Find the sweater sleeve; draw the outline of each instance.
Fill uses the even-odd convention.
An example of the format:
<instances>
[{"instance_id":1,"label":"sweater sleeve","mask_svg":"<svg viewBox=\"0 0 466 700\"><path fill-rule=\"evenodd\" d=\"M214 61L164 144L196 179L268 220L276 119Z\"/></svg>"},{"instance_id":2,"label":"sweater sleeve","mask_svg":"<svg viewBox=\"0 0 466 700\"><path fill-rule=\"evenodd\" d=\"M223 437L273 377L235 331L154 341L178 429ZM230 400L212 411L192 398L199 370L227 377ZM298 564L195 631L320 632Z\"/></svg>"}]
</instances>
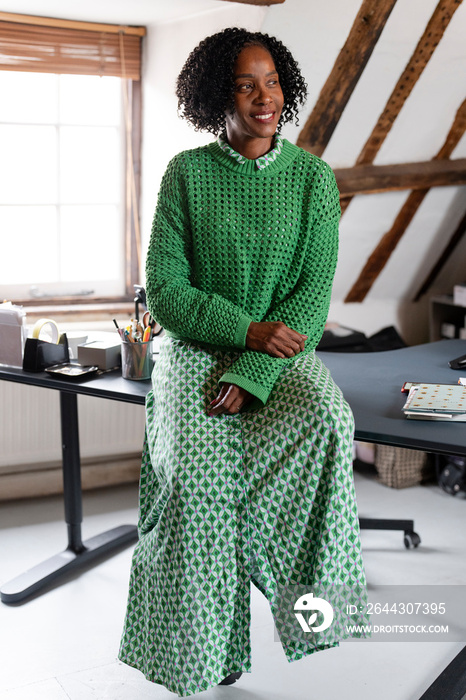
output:
<instances>
[{"instance_id":1,"label":"sweater sleeve","mask_svg":"<svg viewBox=\"0 0 466 700\"><path fill-rule=\"evenodd\" d=\"M225 347L245 348L246 333L252 319L238 306L217 294L203 292L192 285L191 252L191 236L186 194L182 174L182 153L171 161L162 180L155 212L146 263L146 292L148 308L153 318L168 331L179 337Z\"/></svg>"},{"instance_id":2,"label":"sweater sleeve","mask_svg":"<svg viewBox=\"0 0 466 700\"><path fill-rule=\"evenodd\" d=\"M329 308L338 252L338 225L341 214L339 194L334 175L330 167L325 165L313 194L312 210L314 215L309 233L302 268L298 281L290 295L270 309L261 321L281 321L291 328L308 336L305 345L305 351L313 351L322 337ZM265 404L274 385L282 369L291 362L295 361L299 354L292 358L273 358L267 354L247 349L221 378L222 382L234 383L252 393L257 398L250 406L255 409Z\"/></svg>"}]
</instances>

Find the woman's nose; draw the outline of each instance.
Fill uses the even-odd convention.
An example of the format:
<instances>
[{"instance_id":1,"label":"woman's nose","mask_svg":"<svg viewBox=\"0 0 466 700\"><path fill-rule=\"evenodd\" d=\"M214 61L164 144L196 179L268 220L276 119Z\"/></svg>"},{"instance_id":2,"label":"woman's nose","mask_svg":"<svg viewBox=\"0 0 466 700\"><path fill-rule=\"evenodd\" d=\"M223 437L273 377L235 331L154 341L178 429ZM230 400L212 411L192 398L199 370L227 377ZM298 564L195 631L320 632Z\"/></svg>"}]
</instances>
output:
<instances>
[{"instance_id":1,"label":"woman's nose","mask_svg":"<svg viewBox=\"0 0 466 700\"><path fill-rule=\"evenodd\" d=\"M272 100L272 98L268 89L266 86L261 87L263 88L259 88L258 93L256 98L256 102L258 102L262 104L269 104Z\"/></svg>"}]
</instances>

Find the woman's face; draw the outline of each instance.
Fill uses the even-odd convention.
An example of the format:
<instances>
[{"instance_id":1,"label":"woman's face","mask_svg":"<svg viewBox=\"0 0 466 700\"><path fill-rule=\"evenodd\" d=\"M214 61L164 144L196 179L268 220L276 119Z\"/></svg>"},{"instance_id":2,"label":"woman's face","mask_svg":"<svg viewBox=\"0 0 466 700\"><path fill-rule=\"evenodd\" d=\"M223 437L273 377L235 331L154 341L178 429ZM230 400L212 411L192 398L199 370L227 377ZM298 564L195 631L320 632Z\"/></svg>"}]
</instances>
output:
<instances>
[{"instance_id":1,"label":"woman's face","mask_svg":"<svg viewBox=\"0 0 466 700\"><path fill-rule=\"evenodd\" d=\"M273 59L269 52L261 46L247 46L239 54L234 67L234 81L235 85L234 100L235 111L226 114L226 127L228 140L232 148L251 139L269 139L271 145L283 107L284 99L278 76Z\"/></svg>"}]
</instances>

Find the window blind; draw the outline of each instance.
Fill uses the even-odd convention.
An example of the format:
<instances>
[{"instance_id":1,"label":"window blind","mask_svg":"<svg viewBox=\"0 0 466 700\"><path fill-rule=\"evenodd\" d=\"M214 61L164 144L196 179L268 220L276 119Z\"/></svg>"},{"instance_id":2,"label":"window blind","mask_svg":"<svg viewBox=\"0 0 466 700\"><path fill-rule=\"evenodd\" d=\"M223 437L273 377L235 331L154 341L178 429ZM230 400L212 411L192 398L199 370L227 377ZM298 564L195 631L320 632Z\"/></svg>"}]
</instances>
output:
<instances>
[{"instance_id":1,"label":"window blind","mask_svg":"<svg viewBox=\"0 0 466 700\"><path fill-rule=\"evenodd\" d=\"M141 40L146 30L142 27L120 27L116 25L105 25L0 13L0 70L114 76L136 80L140 80L141 68Z\"/></svg>"}]
</instances>

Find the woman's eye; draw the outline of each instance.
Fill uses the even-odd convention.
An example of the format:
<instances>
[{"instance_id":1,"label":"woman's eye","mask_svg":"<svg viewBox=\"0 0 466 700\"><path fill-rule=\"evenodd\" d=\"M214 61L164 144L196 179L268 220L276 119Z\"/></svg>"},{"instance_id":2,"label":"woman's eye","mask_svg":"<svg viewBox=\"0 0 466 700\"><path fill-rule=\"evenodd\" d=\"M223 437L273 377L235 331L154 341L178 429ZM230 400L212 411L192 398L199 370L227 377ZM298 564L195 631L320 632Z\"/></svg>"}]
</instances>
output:
<instances>
[{"instance_id":1,"label":"woman's eye","mask_svg":"<svg viewBox=\"0 0 466 700\"><path fill-rule=\"evenodd\" d=\"M250 84L243 84L239 86L238 85L238 90L245 91L246 91L252 88L252 85Z\"/></svg>"}]
</instances>

